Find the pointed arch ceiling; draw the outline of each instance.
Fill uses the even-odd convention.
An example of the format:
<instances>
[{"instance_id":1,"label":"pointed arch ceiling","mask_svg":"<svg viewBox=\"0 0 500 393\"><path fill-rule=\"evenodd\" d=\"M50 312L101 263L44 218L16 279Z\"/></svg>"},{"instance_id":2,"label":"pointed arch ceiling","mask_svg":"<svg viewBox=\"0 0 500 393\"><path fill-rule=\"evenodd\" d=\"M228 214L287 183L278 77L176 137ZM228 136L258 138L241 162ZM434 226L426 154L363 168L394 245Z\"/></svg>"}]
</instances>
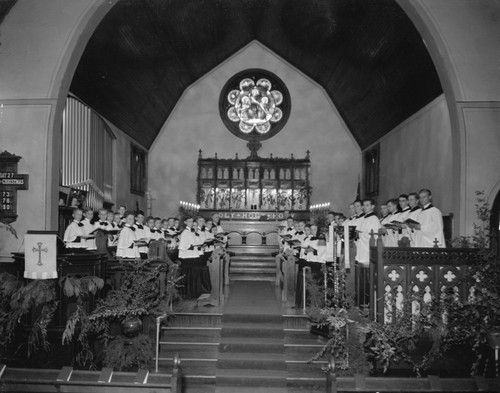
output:
<instances>
[{"instance_id":1,"label":"pointed arch ceiling","mask_svg":"<svg viewBox=\"0 0 500 393\"><path fill-rule=\"evenodd\" d=\"M70 90L125 132L147 147L151 145L185 89L206 73L253 40L259 41L321 85L333 101L361 148L367 147L442 93L442 88L435 68L422 39L407 16L394 0L120 0L103 19L88 43L75 73Z\"/></svg>"}]
</instances>

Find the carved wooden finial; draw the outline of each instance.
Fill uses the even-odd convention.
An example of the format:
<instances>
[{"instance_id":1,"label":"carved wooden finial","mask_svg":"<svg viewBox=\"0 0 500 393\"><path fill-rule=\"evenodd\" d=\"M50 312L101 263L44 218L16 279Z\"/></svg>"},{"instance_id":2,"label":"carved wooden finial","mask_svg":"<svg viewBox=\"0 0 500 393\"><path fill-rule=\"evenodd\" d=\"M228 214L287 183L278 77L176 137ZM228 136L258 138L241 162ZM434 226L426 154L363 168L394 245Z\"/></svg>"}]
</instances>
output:
<instances>
[{"instance_id":1,"label":"carved wooden finial","mask_svg":"<svg viewBox=\"0 0 500 393\"><path fill-rule=\"evenodd\" d=\"M238 158L238 154L236 151L235 158L236 159L240 159Z\"/></svg>"},{"instance_id":2,"label":"carved wooden finial","mask_svg":"<svg viewBox=\"0 0 500 393\"><path fill-rule=\"evenodd\" d=\"M215 159L219 158L218 157L217 151L215 154Z\"/></svg>"},{"instance_id":3,"label":"carved wooden finial","mask_svg":"<svg viewBox=\"0 0 500 393\"><path fill-rule=\"evenodd\" d=\"M271 152L270 157L272 160L273 158L273 154Z\"/></svg>"},{"instance_id":4,"label":"carved wooden finial","mask_svg":"<svg viewBox=\"0 0 500 393\"><path fill-rule=\"evenodd\" d=\"M310 157L310 152L308 149L306 152L306 159L309 159Z\"/></svg>"},{"instance_id":5,"label":"carved wooden finial","mask_svg":"<svg viewBox=\"0 0 500 393\"><path fill-rule=\"evenodd\" d=\"M294 157L293 153L291 153L291 154L291 158L293 161Z\"/></svg>"},{"instance_id":6,"label":"carved wooden finial","mask_svg":"<svg viewBox=\"0 0 500 393\"><path fill-rule=\"evenodd\" d=\"M439 241L436 237L434 241L433 240L434 248L439 248Z\"/></svg>"},{"instance_id":7,"label":"carved wooden finial","mask_svg":"<svg viewBox=\"0 0 500 393\"><path fill-rule=\"evenodd\" d=\"M203 158L202 157L202 150L200 147L199 152L199 159Z\"/></svg>"}]
</instances>

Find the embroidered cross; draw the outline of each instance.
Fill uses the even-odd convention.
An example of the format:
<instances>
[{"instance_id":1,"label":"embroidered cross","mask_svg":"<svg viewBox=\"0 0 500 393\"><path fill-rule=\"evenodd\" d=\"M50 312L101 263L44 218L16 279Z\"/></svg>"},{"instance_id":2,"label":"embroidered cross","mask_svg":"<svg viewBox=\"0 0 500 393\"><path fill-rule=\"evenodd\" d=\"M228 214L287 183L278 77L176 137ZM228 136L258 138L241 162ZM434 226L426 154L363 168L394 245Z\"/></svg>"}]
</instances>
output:
<instances>
[{"instance_id":1,"label":"embroidered cross","mask_svg":"<svg viewBox=\"0 0 500 393\"><path fill-rule=\"evenodd\" d=\"M456 275L452 273L454 272L448 271L444 277L448 282L449 282L453 281L456 277Z\"/></svg>"},{"instance_id":2,"label":"embroidered cross","mask_svg":"<svg viewBox=\"0 0 500 393\"><path fill-rule=\"evenodd\" d=\"M38 266L42 266L43 265L41 259L41 253L43 252L47 253L48 251L49 250L45 247L46 248L42 248L43 243L41 242L37 242L38 248L33 247L32 250L33 253L38 252L39 256L39 259L37 264Z\"/></svg>"},{"instance_id":3,"label":"embroidered cross","mask_svg":"<svg viewBox=\"0 0 500 393\"><path fill-rule=\"evenodd\" d=\"M398 273L394 270L392 270L390 274L388 276L392 281L396 281L399 276L400 276L399 273Z\"/></svg>"},{"instance_id":4,"label":"embroidered cross","mask_svg":"<svg viewBox=\"0 0 500 393\"><path fill-rule=\"evenodd\" d=\"M416 278L418 278L420 282L421 282L425 281L428 276L423 270L420 270L418 274L417 273Z\"/></svg>"}]
</instances>

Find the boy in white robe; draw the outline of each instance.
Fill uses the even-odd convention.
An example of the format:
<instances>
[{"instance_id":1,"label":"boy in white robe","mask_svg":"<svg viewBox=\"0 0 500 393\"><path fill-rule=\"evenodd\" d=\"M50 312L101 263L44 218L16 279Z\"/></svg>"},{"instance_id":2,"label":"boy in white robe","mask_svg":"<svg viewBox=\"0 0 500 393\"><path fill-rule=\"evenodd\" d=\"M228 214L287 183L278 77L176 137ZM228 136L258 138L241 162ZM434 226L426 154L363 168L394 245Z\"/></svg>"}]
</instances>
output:
<instances>
[{"instance_id":1,"label":"boy in white robe","mask_svg":"<svg viewBox=\"0 0 500 393\"><path fill-rule=\"evenodd\" d=\"M126 212L124 215L124 224L119 236L117 247L117 257L126 258L139 258L140 256L138 249L135 242L137 240L136 229L134 225L135 218L133 212Z\"/></svg>"},{"instance_id":2,"label":"boy in white robe","mask_svg":"<svg viewBox=\"0 0 500 393\"><path fill-rule=\"evenodd\" d=\"M412 226L412 228L416 230L416 247L445 247L445 242L444 235L442 214L440 210L433 206L431 202L432 196L431 191L427 189L422 189L419 193L419 200L422 207L419 217L418 224Z\"/></svg>"},{"instance_id":3,"label":"boy in white robe","mask_svg":"<svg viewBox=\"0 0 500 393\"><path fill-rule=\"evenodd\" d=\"M83 216L83 211L78 208L74 210L72 215L74 219L68 226L65 231L63 239L67 248L85 248L87 247L85 239L81 238L85 235L84 225L81 221Z\"/></svg>"}]
</instances>

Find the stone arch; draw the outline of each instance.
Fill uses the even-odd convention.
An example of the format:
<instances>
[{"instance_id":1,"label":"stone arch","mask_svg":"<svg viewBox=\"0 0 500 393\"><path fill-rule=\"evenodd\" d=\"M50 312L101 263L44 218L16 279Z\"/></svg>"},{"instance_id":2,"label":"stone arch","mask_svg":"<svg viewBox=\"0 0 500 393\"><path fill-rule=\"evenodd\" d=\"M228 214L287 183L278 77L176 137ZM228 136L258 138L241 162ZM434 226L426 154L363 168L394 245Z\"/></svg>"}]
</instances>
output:
<instances>
[{"instance_id":1,"label":"stone arch","mask_svg":"<svg viewBox=\"0 0 500 393\"><path fill-rule=\"evenodd\" d=\"M117 0L88 0L88 6L75 24L69 28L70 34L64 45L60 59L55 67L46 97L52 99L52 108L48 128L48 137L53 157L47 165L47 180L48 184L45 196L47 201L54 201L58 198L51 198L57 193L59 161L57 152L61 150L60 143L56 136L60 129L65 100L68 93L71 81L79 61L87 43L98 25L109 10L116 4ZM434 22L424 7L421 2L406 0L395 0L411 20L426 42L429 52L438 71L448 105L452 128L453 150L454 206L460 209L463 198L463 166L461 162L463 155L463 137L464 129L459 120L457 104L461 96L458 79L451 60L448 49L438 31ZM55 203L53 207L47 207L45 217L45 229L52 229L57 227L57 209ZM461 208L460 213L455 222L456 230L465 225ZM59 2L43 4L46 6L60 7ZM36 14L30 14L29 18L37 18ZM13 7L12 13L18 7L19 3Z\"/></svg>"},{"instance_id":2,"label":"stone arch","mask_svg":"<svg viewBox=\"0 0 500 393\"><path fill-rule=\"evenodd\" d=\"M465 188L462 180L465 176L465 171L461 161L465 154L465 144L464 131L459 115L459 111L457 102L462 100L462 96L459 82L457 74L447 48L440 33L437 29L434 21L421 3L409 0L395 0L411 20L423 39L438 73L443 89L448 108L450 119L452 136L453 168L453 204L457 209L457 213L455 217L453 233L465 233L465 214L461 204L466 200L465 195Z\"/></svg>"}]
</instances>

